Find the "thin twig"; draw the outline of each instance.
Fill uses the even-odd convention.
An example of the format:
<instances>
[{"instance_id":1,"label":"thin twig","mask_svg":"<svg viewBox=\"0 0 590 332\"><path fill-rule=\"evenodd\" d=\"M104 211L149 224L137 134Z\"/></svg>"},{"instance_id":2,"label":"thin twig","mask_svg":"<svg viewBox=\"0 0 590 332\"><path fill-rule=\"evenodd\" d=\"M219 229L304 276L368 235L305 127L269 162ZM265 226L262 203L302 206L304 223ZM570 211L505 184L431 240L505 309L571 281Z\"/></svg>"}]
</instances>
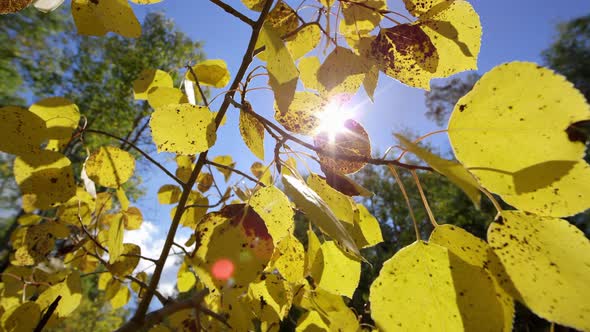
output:
<instances>
[{"instance_id":1,"label":"thin twig","mask_svg":"<svg viewBox=\"0 0 590 332\"><path fill-rule=\"evenodd\" d=\"M209 0L224 10L228 13L234 16L247 24L251 26L255 26L255 22L251 19L241 13L229 5L225 3L220 0Z\"/></svg>"},{"instance_id":2,"label":"thin twig","mask_svg":"<svg viewBox=\"0 0 590 332\"><path fill-rule=\"evenodd\" d=\"M143 289L148 289L149 286L142 281L130 275L126 275L125 278L131 280L131 281L136 283ZM155 295L161 303L163 305L165 305L170 302L170 300L158 291L156 289L154 292Z\"/></svg>"},{"instance_id":3,"label":"thin twig","mask_svg":"<svg viewBox=\"0 0 590 332\"><path fill-rule=\"evenodd\" d=\"M197 76L194 71L192 67L193 66L187 65L186 67L189 71L193 78L195 82L199 92L205 105L205 106L209 107L209 102L208 102L205 94L201 86Z\"/></svg>"},{"instance_id":4,"label":"thin twig","mask_svg":"<svg viewBox=\"0 0 590 332\"><path fill-rule=\"evenodd\" d=\"M261 182L257 179L241 171L231 167L211 161L207 160L206 163L213 166L231 171L232 172L240 175L248 179L249 180L254 182L258 184ZM262 184L260 184L264 187L266 185Z\"/></svg>"},{"instance_id":5,"label":"thin twig","mask_svg":"<svg viewBox=\"0 0 590 332\"><path fill-rule=\"evenodd\" d=\"M401 178L393 165L388 165L388 167L390 171L395 178L398 185L406 202L411 218L412 219L415 231L417 240L421 240L421 238L416 218L415 218L411 204L404 185L403 184Z\"/></svg>"},{"instance_id":6,"label":"thin twig","mask_svg":"<svg viewBox=\"0 0 590 332\"><path fill-rule=\"evenodd\" d=\"M423 203L428 215L431 222L434 227L437 227L438 225L433 214L431 210L427 199L423 191L418 175L417 175L415 170L410 170L411 173L414 179L417 186Z\"/></svg>"},{"instance_id":7,"label":"thin twig","mask_svg":"<svg viewBox=\"0 0 590 332\"><path fill-rule=\"evenodd\" d=\"M104 131L94 129L86 128L83 132L99 134L110 137L126 143L141 154L144 157L153 164L160 169L167 175L182 186L184 186L184 182L183 182L168 170L165 167L155 160L145 152L134 144L122 138Z\"/></svg>"}]
</instances>

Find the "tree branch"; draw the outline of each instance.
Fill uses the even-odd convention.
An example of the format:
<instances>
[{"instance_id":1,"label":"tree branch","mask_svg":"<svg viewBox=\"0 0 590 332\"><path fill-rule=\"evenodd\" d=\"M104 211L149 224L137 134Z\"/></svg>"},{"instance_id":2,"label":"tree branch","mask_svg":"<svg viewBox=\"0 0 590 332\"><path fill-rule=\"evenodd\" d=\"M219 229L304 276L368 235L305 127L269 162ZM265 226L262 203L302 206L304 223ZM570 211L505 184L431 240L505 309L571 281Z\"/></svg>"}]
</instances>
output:
<instances>
[{"instance_id":1,"label":"tree branch","mask_svg":"<svg viewBox=\"0 0 590 332\"><path fill-rule=\"evenodd\" d=\"M235 9L229 5L228 5L220 0L209 0L224 10L228 13L234 16L249 25L253 27L255 24L255 22Z\"/></svg>"},{"instance_id":2,"label":"tree branch","mask_svg":"<svg viewBox=\"0 0 590 332\"><path fill-rule=\"evenodd\" d=\"M266 186L257 179L241 171L231 167L211 161L207 160L206 163L210 165L228 170L232 172L240 175L248 179L249 180L255 182L263 187Z\"/></svg>"},{"instance_id":3,"label":"tree branch","mask_svg":"<svg viewBox=\"0 0 590 332\"><path fill-rule=\"evenodd\" d=\"M202 168L206 163L208 151L201 153L187 182L182 185L183 191L178 204L178 207L173 217L160 257L156 266L145 295L139 304L135 314L132 319L122 326L118 331L122 332L133 331L144 325L147 320L146 314L155 290L158 286L163 269L169 253L174 241L175 236L191 190L195 183ZM224 116L228 109L232 98L253 59L254 50L260 31L274 1L272 0L267 0L261 13L258 19L254 24L248 47L243 57L242 62L229 90L231 92L227 94L219 110L215 119L216 130L218 129ZM168 306L166 306L160 310L165 310Z\"/></svg>"},{"instance_id":4,"label":"tree branch","mask_svg":"<svg viewBox=\"0 0 590 332\"><path fill-rule=\"evenodd\" d=\"M53 313L57 308L60 300L61 300L62 296L58 295L54 301L50 304L47 310L43 315L41 319L37 325L34 330L34 332L41 332L51 317Z\"/></svg>"},{"instance_id":5,"label":"tree branch","mask_svg":"<svg viewBox=\"0 0 590 332\"><path fill-rule=\"evenodd\" d=\"M178 178L158 162L141 149L131 142L125 139L109 133L99 130L87 128L83 130L85 132L99 134L113 138L118 140L127 144L137 151L149 161L157 167L161 169L164 173L170 177L175 181L182 186L186 185Z\"/></svg>"}]
</instances>

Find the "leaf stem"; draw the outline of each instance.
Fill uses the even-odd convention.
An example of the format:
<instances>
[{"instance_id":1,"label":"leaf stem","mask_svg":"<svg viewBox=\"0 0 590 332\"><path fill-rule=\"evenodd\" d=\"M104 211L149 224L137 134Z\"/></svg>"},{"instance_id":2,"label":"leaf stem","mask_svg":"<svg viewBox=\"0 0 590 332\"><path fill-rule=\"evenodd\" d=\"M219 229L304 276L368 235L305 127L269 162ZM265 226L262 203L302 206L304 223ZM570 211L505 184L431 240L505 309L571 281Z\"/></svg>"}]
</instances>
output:
<instances>
[{"instance_id":1,"label":"leaf stem","mask_svg":"<svg viewBox=\"0 0 590 332\"><path fill-rule=\"evenodd\" d=\"M427 199L424 193L418 176L415 170L410 171L414 179L417 186L423 203L429 217L431 223L432 223L433 227L437 227L438 225L433 214L431 210Z\"/></svg>"},{"instance_id":2,"label":"leaf stem","mask_svg":"<svg viewBox=\"0 0 590 332\"><path fill-rule=\"evenodd\" d=\"M409 211L409 213L413 222L414 228L416 235L417 241L421 240L421 238L417 222L415 217L413 211L411 204L404 185L403 184L401 178L393 165L389 165L387 166L392 174L395 178L398 185L399 186Z\"/></svg>"}]
</instances>

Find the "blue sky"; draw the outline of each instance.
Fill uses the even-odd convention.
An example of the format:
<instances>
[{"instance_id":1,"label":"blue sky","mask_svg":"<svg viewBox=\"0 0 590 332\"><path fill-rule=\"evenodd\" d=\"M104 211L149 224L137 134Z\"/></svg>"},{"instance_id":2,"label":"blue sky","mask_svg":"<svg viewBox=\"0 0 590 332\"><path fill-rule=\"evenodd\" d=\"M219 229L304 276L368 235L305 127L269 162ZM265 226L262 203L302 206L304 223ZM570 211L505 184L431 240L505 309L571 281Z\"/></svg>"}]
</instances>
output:
<instances>
[{"instance_id":1,"label":"blue sky","mask_svg":"<svg viewBox=\"0 0 590 332\"><path fill-rule=\"evenodd\" d=\"M590 0L563 0L558 2L553 0L472 0L471 3L480 16L483 29L482 45L478 63L479 72L483 73L504 62L519 60L541 63L540 52L549 46L556 34L556 24L590 13ZM204 41L204 50L208 58L220 58L226 61L231 73L236 73L249 38L250 28L211 3L205 0L165 0L159 4L147 6L133 6L141 21L146 12L162 10L175 21L177 27L194 39ZM421 135L439 129L435 124L424 118L424 91L405 86L381 74L374 103L364 103L358 120L365 126L372 140L374 150L382 151L394 143L390 133L408 128ZM147 195L137 203L144 213L144 217L155 225L151 232L142 236L155 238L144 240L155 244L168 229L170 220L168 207L158 206L155 193L160 186L170 182L156 170L148 166L142 175L146 182ZM218 142L209 155L231 154L237 162L237 167L247 171L255 159L242 142L237 127L237 110L231 108L228 113L228 122L218 133ZM270 93L262 91L253 93L250 101L257 112L272 118L273 104ZM248 12L239 0L226 0L228 4L254 18L258 17L256 12ZM389 9L405 12L401 0L389 1ZM170 160L171 156L162 153L157 158L162 161ZM361 90L355 100L359 102L367 99ZM165 279L173 280L176 270L167 272ZM269 140L267 147L267 160L271 157L272 147ZM180 232L180 238L188 238L189 231L185 229ZM446 137L441 136L435 143L444 146ZM234 184L239 179L234 174L229 184ZM168 167L173 170L175 164L167 162ZM154 256L158 249L154 246Z\"/></svg>"}]
</instances>

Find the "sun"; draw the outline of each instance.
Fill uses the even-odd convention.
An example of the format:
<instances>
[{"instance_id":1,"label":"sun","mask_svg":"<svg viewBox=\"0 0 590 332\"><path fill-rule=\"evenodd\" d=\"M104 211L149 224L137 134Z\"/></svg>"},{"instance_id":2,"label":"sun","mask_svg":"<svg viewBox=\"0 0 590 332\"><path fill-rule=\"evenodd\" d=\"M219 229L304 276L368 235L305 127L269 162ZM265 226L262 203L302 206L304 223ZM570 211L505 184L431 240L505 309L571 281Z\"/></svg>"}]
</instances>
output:
<instances>
[{"instance_id":1,"label":"sun","mask_svg":"<svg viewBox=\"0 0 590 332\"><path fill-rule=\"evenodd\" d=\"M353 113L352 109L345 107L342 102L333 100L325 106L323 111L315 115L320 121L319 125L317 129L317 133L327 133L330 142L333 143L337 135L346 131L345 122L353 117Z\"/></svg>"}]
</instances>

